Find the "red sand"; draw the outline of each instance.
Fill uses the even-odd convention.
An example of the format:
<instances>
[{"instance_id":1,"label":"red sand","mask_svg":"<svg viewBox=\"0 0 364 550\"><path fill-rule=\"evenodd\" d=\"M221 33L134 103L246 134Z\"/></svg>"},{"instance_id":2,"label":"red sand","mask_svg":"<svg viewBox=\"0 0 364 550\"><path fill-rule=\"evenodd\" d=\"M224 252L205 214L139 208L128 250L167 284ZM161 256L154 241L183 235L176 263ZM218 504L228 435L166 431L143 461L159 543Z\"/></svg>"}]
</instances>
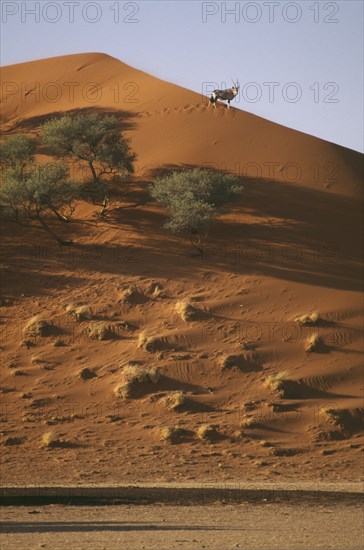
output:
<instances>
[{"instance_id":1,"label":"red sand","mask_svg":"<svg viewBox=\"0 0 364 550\"><path fill-rule=\"evenodd\" d=\"M55 113L91 109L117 115L138 156L136 176L114 189L108 216L103 222L94 217L99 208L80 202L70 225L51 220L53 228L76 243L71 249L59 248L42 230L3 223L2 342L2 483L79 482L258 479L363 479L363 408L361 276L362 272L362 158L360 154L235 109L210 108L205 97L157 79L102 54L82 54L3 67L2 77L7 95L3 98L2 121L5 136L20 133L40 135L39 125ZM172 236L164 231L165 212L151 200L145 188L160 168L204 165L226 170L244 177L244 191L239 202L227 207L210 230L202 259L195 255L187 235ZM125 363L136 360L160 369L162 377L135 398L124 400L113 395ZM24 347L24 324L37 314L55 324L57 333L33 339L34 347ZM109 323L117 337L103 341L90 340L84 331L95 319ZM197 321L184 322L175 313L176 301L187 298L201 311ZM163 404L163 397L170 391L184 391L188 400L183 411L169 411ZM265 386L266 377L282 372L291 383L283 396ZM82 303L91 309L93 321L78 322L65 311L70 303ZM187 431L174 445L160 440L161 429L178 425ZM158 351L151 353L138 348L138 337L141 332L160 338ZM317 331L325 343L320 353L305 353L305 338ZM215 424L219 436L211 443L198 439L196 432L201 424ZM297 326L295 316L317 312L323 321L316 327ZM220 364L226 355L240 356L240 369L223 370ZM129 304L122 302L123 288L135 285L141 294ZM64 443L49 449L41 443L44 433L51 431ZM85 366L94 371L96 377L82 381L79 374ZM119 326L123 320L136 325L133 333ZM160 297L152 295L155 282L164 287ZM336 416L323 414L323 407L336 410ZM89 82L99 83L94 95ZM61 340L67 345L56 347L55 340Z\"/></svg>"}]
</instances>

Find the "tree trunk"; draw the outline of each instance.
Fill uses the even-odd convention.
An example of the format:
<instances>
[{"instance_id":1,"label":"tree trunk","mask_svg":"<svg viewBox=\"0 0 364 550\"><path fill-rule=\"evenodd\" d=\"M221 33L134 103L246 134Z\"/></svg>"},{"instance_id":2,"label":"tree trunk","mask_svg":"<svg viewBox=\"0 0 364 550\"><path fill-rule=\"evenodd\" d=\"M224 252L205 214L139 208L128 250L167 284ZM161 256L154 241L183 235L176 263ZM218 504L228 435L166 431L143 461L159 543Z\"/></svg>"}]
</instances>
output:
<instances>
[{"instance_id":1,"label":"tree trunk","mask_svg":"<svg viewBox=\"0 0 364 550\"><path fill-rule=\"evenodd\" d=\"M51 207L52 212L56 215L59 220L63 222L69 222L69 219L65 216L57 211L56 209L52 208Z\"/></svg>"},{"instance_id":2,"label":"tree trunk","mask_svg":"<svg viewBox=\"0 0 364 550\"><path fill-rule=\"evenodd\" d=\"M195 230L191 230L191 243L198 251L201 256L203 256L203 247L202 249L201 246L198 245L201 245L201 237L199 233Z\"/></svg>"},{"instance_id":3,"label":"tree trunk","mask_svg":"<svg viewBox=\"0 0 364 550\"><path fill-rule=\"evenodd\" d=\"M89 167L93 178L93 182L94 184L98 184L99 183L99 179L97 175L92 161L90 161L92 160L88 161ZM97 192L95 189L91 189L91 193L92 203L95 205L101 205L95 201L97 201Z\"/></svg>"},{"instance_id":4,"label":"tree trunk","mask_svg":"<svg viewBox=\"0 0 364 550\"><path fill-rule=\"evenodd\" d=\"M42 226L45 231L50 235L57 241L59 245L64 246L69 246L71 243L71 241L67 241L60 238L46 223L43 219L38 212L36 215L36 217Z\"/></svg>"},{"instance_id":5,"label":"tree trunk","mask_svg":"<svg viewBox=\"0 0 364 550\"><path fill-rule=\"evenodd\" d=\"M99 179L97 176L94 166L92 161L89 161L89 165L94 181L94 183L98 183Z\"/></svg>"},{"instance_id":6,"label":"tree trunk","mask_svg":"<svg viewBox=\"0 0 364 550\"><path fill-rule=\"evenodd\" d=\"M107 215L106 214L109 204L109 200L106 194L103 201L101 212L100 210L99 215L102 219L103 218Z\"/></svg>"}]
</instances>

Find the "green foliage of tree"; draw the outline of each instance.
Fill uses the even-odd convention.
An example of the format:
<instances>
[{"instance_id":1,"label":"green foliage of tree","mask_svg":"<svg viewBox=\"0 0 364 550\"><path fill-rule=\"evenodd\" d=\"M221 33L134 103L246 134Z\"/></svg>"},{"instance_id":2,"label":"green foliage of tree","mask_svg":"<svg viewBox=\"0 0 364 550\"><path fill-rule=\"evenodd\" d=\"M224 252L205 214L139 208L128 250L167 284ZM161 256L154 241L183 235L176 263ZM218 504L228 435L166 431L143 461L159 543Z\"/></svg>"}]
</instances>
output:
<instances>
[{"instance_id":1,"label":"green foliage of tree","mask_svg":"<svg viewBox=\"0 0 364 550\"><path fill-rule=\"evenodd\" d=\"M12 169L22 172L25 170L26 166L33 161L36 151L36 139L21 135L19 136L13 136L6 139L0 143L0 166L2 170Z\"/></svg>"},{"instance_id":2,"label":"green foliage of tree","mask_svg":"<svg viewBox=\"0 0 364 550\"><path fill-rule=\"evenodd\" d=\"M43 142L56 157L73 159L88 167L93 181L93 192L98 196L106 194L106 183L102 177L116 175L124 176L133 173L136 156L131 150L128 140L121 134L118 121L115 116L106 115L88 114L83 113L73 116L69 115L56 119L51 120L43 125Z\"/></svg>"},{"instance_id":3,"label":"green foliage of tree","mask_svg":"<svg viewBox=\"0 0 364 550\"><path fill-rule=\"evenodd\" d=\"M22 173L17 169L10 168L3 173L3 182L0 193L0 201L2 205L13 210L16 216L17 221L20 221L20 216L24 215L28 218L37 222L60 244L70 244L62 239L49 227L44 218L49 212L53 212L60 220L67 221L68 219L65 213L72 212L74 207L74 202L79 196L77 184L69 179L69 170L66 165L55 163L40 165L34 165L32 170Z\"/></svg>"},{"instance_id":4,"label":"green foliage of tree","mask_svg":"<svg viewBox=\"0 0 364 550\"><path fill-rule=\"evenodd\" d=\"M241 192L241 188L238 184L238 179L234 176L197 168L192 170L174 171L169 175L156 179L150 188L150 195L167 208L169 218L165 227L172 232L177 233L185 229L190 230L192 234L200 235L203 230L207 230L209 223L218 213L218 208L227 202L232 200Z\"/></svg>"}]
</instances>

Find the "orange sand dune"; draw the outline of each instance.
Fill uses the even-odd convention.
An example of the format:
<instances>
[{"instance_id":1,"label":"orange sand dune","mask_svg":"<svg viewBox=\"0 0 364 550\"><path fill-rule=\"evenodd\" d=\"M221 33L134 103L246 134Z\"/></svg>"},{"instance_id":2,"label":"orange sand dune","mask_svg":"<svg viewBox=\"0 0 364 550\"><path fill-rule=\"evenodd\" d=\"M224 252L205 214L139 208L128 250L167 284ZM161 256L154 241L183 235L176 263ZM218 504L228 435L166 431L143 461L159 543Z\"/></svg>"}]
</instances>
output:
<instances>
[{"instance_id":1,"label":"orange sand dune","mask_svg":"<svg viewBox=\"0 0 364 550\"><path fill-rule=\"evenodd\" d=\"M138 156L136 176L114 191L107 220L100 222L95 217L96 207L79 203L71 225L52 221L57 230L75 242L69 250L59 249L40 229L21 227L10 221L3 224L2 373L3 433L3 480L10 482L91 481L199 479L203 480L299 478L313 480L359 479L362 475L363 436L362 315L362 155L236 109L227 110L222 104L215 111L202 96L138 71L109 56L94 53L59 57L2 68L2 121L4 136L23 132L39 136L40 124L55 114L89 109L116 115ZM245 179L241 200L225 209L211 229L201 257L196 256L187 235L173 236L164 231L165 213L149 198L145 187L159 170L187 166L209 166L235 173ZM159 382L142 384L136 394L126 400L116 396L113 390L122 380L123 365L132 360L160 370ZM55 325L45 336L25 337L25 323L37 314ZM195 321L184 322L175 311L177 301L187 297L198 311ZM86 329L95 322L105 323L111 332L106 340L91 340ZM186 400L180 411L167 409L165 399L171 391L183 391ZM93 318L78 321L65 310L68 304L85 304ZM314 332L324 340L319 352L305 353L305 340ZM298 326L295 317L318 311L321 320L313 326ZM183 427L174 444L160 439L161 428ZM199 439L197 432L202 423L217 427L212 442ZM158 339L149 351L137 345L140 332ZM46 448L41 437L51 430L61 443ZM283 382L278 391L265 383L269 376L281 375ZM90 369L93 377L80 378L83 368ZM137 288L128 301L124 289ZM161 286L160 294L153 292L156 284Z\"/></svg>"}]
</instances>

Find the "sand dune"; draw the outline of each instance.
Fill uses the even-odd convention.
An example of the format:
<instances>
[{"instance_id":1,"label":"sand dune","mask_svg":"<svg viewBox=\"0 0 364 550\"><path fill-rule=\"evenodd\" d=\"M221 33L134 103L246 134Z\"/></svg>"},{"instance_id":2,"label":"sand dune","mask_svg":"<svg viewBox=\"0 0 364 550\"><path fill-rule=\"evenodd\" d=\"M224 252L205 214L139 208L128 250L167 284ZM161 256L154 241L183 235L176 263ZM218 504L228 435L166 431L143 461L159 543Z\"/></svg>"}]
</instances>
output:
<instances>
[{"instance_id":1,"label":"sand dune","mask_svg":"<svg viewBox=\"0 0 364 550\"><path fill-rule=\"evenodd\" d=\"M96 207L80 202L72 223L65 227L56 221L54 226L77 243L68 250L59 250L42 231L6 222L3 229L2 376L4 478L9 482L22 481L78 480L234 479L249 478L357 479L362 476L363 433L362 428L363 409L361 280L362 274L362 155L238 110L209 107L206 97L155 78L106 55L94 53L46 59L2 68L2 123L4 136L24 132L38 136L40 124L56 114L92 109L102 113L115 113L138 156L136 175L122 188L114 189L109 216L102 222L95 220ZM201 257L195 256L187 235L173 236L163 231L164 213L150 198L144 189L158 171L185 166L208 166L229 171L244 178L244 191L239 202L226 209L212 228ZM143 381L135 399L118 399L113 392L131 361L136 367L160 369L159 382ZM43 336L25 336L25 323L36 314L54 326ZM200 315L187 323L176 314L176 302L188 298ZM164 399L172 392L184 392L185 403L181 410L169 410ZM78 320L66 311L68 304L86 305L92 319ZM306 338L315 333L323 339L322 347L312 353L304 352ZM314 326L298 325L295 317L318 311L320 319ZM106 340L89 339L87 329L101 323L105 327ZM198 428L205 423L216 427L211 439L198 438ZM172 442L160 440L161 428L179 426ZM52 430L57 443L48 447L42 443L42 436ZM151 346L138 346L139 333L144 332ZM162 291L153 293L157 283Z\"/></svg>"}]
</instances>

